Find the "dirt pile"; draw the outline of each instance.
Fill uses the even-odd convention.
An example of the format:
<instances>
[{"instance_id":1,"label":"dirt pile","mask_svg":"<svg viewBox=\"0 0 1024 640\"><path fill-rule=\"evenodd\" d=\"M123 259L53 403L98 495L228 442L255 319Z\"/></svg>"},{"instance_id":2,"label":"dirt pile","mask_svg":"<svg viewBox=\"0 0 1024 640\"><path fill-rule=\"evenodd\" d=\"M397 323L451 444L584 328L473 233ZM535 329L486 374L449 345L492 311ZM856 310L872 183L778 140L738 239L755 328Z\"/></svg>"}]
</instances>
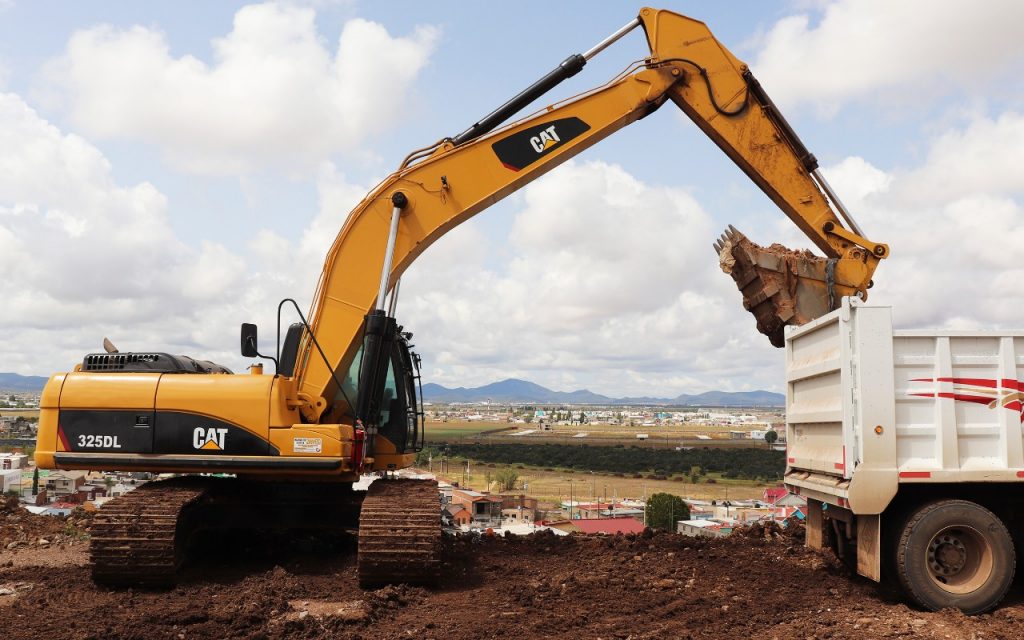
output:
<instances>
[{"instance_id":1,"label":"dirt pile","mask_svg":"<svg viewBox=\"0 0 1024 640\"><path fill-rule=\"evenodd\" d=\"M437 589L389 587L372 591L359 590L355 575L354 541L329 552L287 552L285 547L228 563L229 549L210 549L206 559L185 569L180 585L170 591L110 590L94 587L86 567L70 564L49 567L5 566L0 554L0 590L8 588L12 594L0 597L0 619L18 621L5 630L5 638L255 638L354 639L541 638L558 637L639 640L659 638L870 639L895 637L964 640L1024 637L1024 607L1019 590L994 614L968 618L955 611L928 613L905 607L887 589L854 577L833 557L805 550L789 528L750 527L736 537L702 540L659 533L608 537L536 535L524 538L464 537L446 540L446 574ZM87 543L75 542L62 551L70 557L84 552Z\"/></svg>"},{"instance_id":2,"label":"dirt pile","mask_svg":"<svg viewBox=\"0 0 1024 640\"><path fill-rule=\"evenodd\" d=\"M16 497L4 496L0 499L0 550L11 550L21 547L58 545L80 539L87 531L92 515L78 508L67 518L52 516L36 515L23 508Z\"/></svg>"},{"instance_id":3,"label":"dirt pile","mask_svg":"<svg viewBox=\"0 0 1024 640\"><path fill-rule=\"evenodd\" d=\"M787 520L785 527L774 521L760 521L735 529L732 533L733 537L746 538L762 538L768 540L786 541L790 543L803 544L806 536L806 528L804 522L795 517Z\"/></svg>"}]
</instances>

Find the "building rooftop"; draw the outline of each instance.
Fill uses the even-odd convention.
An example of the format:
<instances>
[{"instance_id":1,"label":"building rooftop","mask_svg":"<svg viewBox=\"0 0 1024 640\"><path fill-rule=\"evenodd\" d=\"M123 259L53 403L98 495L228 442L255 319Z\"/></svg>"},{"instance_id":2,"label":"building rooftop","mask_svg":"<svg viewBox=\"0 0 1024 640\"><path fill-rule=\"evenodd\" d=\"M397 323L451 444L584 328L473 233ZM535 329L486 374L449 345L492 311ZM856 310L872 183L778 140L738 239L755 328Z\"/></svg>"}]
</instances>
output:
<instances>
[{"instance_id":1,"label":"building rooftop","mask_svg":"<svg viewBox=\"0 0 1024 640\"><path fill-rule=\"evenodd\" d=\"M623 533L642 533L645 528L643 524L631 518L601 518L597 519L589 519L573 520L572 523L577 529L583 533L591 534L602 533L608 534Z\"/></svg>"},{"instance_id":2,"label":"building rooftop","mask_svg":"<svg viewBox=\"0 0 1024 640\"><path fill-rule=\"evenodd\" d=\"M696 528L721 528L722 524L718 522L707 520L694 520L683 520L678 523Z\"/></svg>"}]
</instances>

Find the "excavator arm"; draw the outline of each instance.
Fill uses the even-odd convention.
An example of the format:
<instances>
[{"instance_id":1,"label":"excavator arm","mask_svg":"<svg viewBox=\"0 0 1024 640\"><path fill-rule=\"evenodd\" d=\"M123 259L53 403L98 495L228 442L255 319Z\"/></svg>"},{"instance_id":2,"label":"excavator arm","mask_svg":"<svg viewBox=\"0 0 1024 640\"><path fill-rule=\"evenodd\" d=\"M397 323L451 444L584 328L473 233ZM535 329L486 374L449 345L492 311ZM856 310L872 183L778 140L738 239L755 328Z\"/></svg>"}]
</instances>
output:
<instances>
[{"instance_id":1,"label":"excavator arm","mask_svg":"<svg viewBox=\"0 0 1024 640\"><path fill-rule=\"evenodd\" d=\"M643 8L637 18L587 52L570 57L541 80L462 133L413 153L352 211L328 253L298 354L296 371L302 413L307 421L337 420L353 409L341 388L360 349L380 333L389 290L394 301L400 276L425 249L449 230L606 137L671 101L686 113L825 254L824 260L810 254L760 248L731 228L716 244L722 268L731 274L744 295L744 305L756 315L759 329L779 347L784 324L800 324L830 311L844 294L865 297L878 261L888 255L888 247L866 239L819 174L817 164L748 69L715 38L703 23L669 11ZM646 32L651 55L605 85L507 125L501 123L541 94L581 69L590 58L638 25Z\"/></svg>"}]
</instances>

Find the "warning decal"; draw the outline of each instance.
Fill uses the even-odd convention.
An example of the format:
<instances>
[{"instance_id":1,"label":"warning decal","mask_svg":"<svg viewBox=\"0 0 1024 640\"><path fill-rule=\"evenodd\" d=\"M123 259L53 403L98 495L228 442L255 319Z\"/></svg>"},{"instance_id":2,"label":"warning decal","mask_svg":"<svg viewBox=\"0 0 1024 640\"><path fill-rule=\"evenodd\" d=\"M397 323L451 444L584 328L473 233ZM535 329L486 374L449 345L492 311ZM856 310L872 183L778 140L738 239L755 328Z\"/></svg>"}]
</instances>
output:
<instances>
[{"instance_id":1,"label":"warning decal","mask_svg":"<svg viewBox=\"0 0 1024 640\"><path fill-rule=\"evenodd\" d=\"M293 449L294 453L311 453L318 454L322 452L322 438L304 438L296 437L293 441Z\"/></svg>"}]
</instances>

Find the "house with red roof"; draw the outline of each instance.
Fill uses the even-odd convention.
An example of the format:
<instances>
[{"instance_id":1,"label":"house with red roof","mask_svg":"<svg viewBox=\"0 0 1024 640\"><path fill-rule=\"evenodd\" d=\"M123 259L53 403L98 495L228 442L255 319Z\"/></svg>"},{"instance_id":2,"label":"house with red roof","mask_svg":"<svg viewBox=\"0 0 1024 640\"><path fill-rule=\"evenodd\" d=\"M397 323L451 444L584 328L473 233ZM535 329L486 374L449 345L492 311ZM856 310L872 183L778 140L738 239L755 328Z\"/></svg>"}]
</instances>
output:
<instances>
[{"instance_id":1,"label":"house with red roof","mask_svg":"<svg viewBox=\"0 0 1024 640\"><path fill-rule=\"evenodd\" d=\"M630 533L642 533L645 528L643 524L632 518L593 518L589 519L577 519L571 521L572 530L586 534L602 534L613 535L617 533L627 534Z\"/></svg>"},{"instance_id":2,"label":"house with red roof","mask_svg":"<svg viewBox=\"0 0 1024 640\"><path fill-rule=\"evenodd\" d=\"M771 488L764 488L762 501L775 507L776 502L788 495L789 491L784 487L775 487Z\"/></svg>"}]
</instances>

